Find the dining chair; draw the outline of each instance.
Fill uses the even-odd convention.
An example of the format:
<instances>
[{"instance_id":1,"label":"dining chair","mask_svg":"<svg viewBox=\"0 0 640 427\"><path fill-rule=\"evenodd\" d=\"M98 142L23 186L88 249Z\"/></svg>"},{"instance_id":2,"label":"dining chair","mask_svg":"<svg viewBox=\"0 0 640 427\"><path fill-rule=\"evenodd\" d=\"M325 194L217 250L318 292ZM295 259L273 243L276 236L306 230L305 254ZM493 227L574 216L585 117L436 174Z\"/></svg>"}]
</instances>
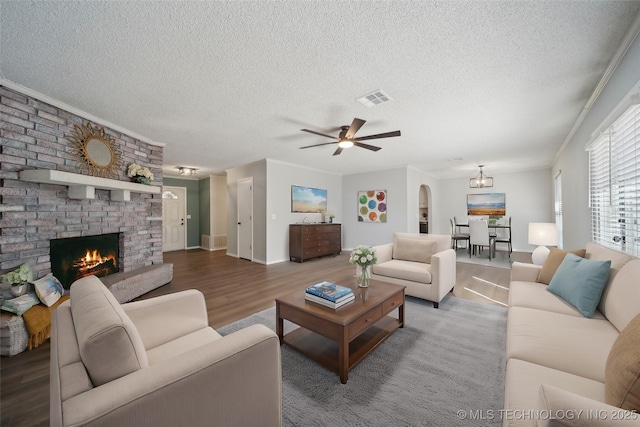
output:
<instances>
[{"instance_id":1,"label":"dining chair","mask_svg":"<svg viewBox=\"0 0 640 427\"><path fill-rule=\"evenodd\" d=\"M465 248L469 248L469 241L470 237L469 233L460 233L456 231L456 226L453 219L450 219L451 229L451 240L452 238L451 245L452 249L457 250L458 248L458 242L462 241L466 242Z\"/></svg>"},{"instance_id":2,"label":"dining chair","mask_svg":"<svg viewBox=\"0 0 640 427\"><path fill-rule=\"evenodd\" d=\"M481 249L485 246L489 248L489 260L491 260L493 255L495 252L495 236L490 236L487 220L469 220L470 244L474 254L477 247ZM470 249L470 257L472 252Z\"/></svg>"},{"instance_id":3,"label":"dining chair","mask_svg":"<svg viewBox=\"0 0 640 427\"><path fill-rule=\"evenodd\" d=\"M460 231L460 224L464 224L464 222L460 222L458 217L454 216L453 219L454 227L454 231L455 233L459 233Z\"/></svg>"},{"instance_id":4,"label":"dining chair","mask_svg":"<svg viewBox=\"0 0 640 427\"><path fill-rule=\"evenodd\" d=\"M507 243L509 257L510 257L512 250L511 221L511 217L509 217L507 222L508 228L504 228L501 230L505 230L505 231L504 235L498 236L496 237L495 241L496 245L498 243Z\"/></svg>"}]
</instances>

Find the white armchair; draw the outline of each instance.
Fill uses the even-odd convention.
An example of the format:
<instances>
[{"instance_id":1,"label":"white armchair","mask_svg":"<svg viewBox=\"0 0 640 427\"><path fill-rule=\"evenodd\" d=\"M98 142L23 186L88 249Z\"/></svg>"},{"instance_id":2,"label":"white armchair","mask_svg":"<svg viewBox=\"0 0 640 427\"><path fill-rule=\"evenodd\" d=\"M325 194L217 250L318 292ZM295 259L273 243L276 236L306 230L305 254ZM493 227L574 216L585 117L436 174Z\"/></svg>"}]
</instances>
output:
<instances>
[{"instance_id":1,"label":"white armchair","mask_svg":"<svg viewBox=\"0 0 640 427\"><path fill-rule=\"evenodd\" d=\"M52 314L50 380L50 422L52 426L106 425L167 426L187 425L192 426L281 426L281 370L279 341L275 333L262 325L254 325L223 337L208 326L206 305L202 293L196 290L185 291L121 305L97 277L89 276L76 281L71 287L71 299L60 305Z\"/></svg>"},{"instance_id":2,"label":"white armchair","mask_svg":"<svg viewBox=\"0 0 640 427\"><path fill-rule=\"evenodd\" d=\"M395 232L393 243L375 246L377 263L372 266L371 279L393 283L406 286L405 294L432 301L436 309L439 303L454 287L456 280L456 255L454 250L450 248L451 235L419 234L403 233Z\"/></svg>"}]
</instances>

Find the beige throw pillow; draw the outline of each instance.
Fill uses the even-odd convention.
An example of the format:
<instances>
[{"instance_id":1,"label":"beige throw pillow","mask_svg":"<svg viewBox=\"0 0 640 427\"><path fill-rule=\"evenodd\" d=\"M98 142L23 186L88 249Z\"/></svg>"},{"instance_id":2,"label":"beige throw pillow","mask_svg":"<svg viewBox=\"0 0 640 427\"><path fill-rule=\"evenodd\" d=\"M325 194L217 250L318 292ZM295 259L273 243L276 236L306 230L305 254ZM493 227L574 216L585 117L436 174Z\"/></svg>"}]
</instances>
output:
<instances>
[{"instance_id":1,"label":"beige throw pillow","mask_svg":"<svg viewBox=\"0 0 640 427\"><path fill-rule=\"evenodd\" d=\"M628 410L640 411L640 315L638 313L622 331L615 341L610 351L605 368L605 403Z\"/></svg>"},{"instance_id":2,"label":"beige throw pillow","mask_svg":"<svg viewBox=\"0 0 640 427\"><path fill-rule=\"evenodd\" d=\"M430 263L431 256L436 253L436 242L432 240L414 239L397 239L395 251L392 258L396 259L426 263Z\"/></svg>"},{"instance_id":3,"label":"beige throw pillow","mask_svg":"<svg viewBox=\"0 0 640 427\"><path fill-rule=\"evenodd\" d=\"M564 259L567 253L571 253L583 258L585 257L586 250L582 249L567 251L555 248L552 248L549 254L544 263L536 281L540 283L549 284L555 273L558 268Z\"/></svg>"},{"instance_id":4,"label":"beige throw pillow","mask_svg":"<svg viewBox=\"0 0 640 427\"><path fill-rule=\"evenodd\" d=\"M70 287L71 305L71 310L81 359L91 379L94 386L99 386L149 366L145 348L138 331L132 321L112 294L96 276L86 276L74 282Z\"/></svg>"}]
</instances>

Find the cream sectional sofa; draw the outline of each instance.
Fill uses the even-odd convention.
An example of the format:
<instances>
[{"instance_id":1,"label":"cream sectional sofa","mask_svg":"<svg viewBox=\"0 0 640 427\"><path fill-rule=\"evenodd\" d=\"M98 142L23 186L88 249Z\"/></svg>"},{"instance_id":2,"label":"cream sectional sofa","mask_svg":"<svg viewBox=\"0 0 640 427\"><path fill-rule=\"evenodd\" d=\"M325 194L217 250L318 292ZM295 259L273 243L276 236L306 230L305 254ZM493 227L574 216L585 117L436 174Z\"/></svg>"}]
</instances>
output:
<instances>
[{"instance_id":1,"label":"cream sectional sofa","mask_svg":"<svg viewBox=\"0 0 640 427\"><path fill-rule=\"evenodd\" d=\"M567 425L612 425L617 426L640 425L640 415L605 404L605 370L610 352L619 335L640 311L640 260L623 253L611 250L590 242L586 247L585 258L595 260L611 260L609 278L593 318L586 318L571 305L547 290L547 285L535 282L541 270L539 266L514 262L512 267L508 310L505 391L505 411L502 415L504 426Z\"/></svg>"},{"instance_id":2,"label":"cream sectional sofa","mask_svg":"<svg viewBox=\"0 0 640 427\"><path fill-rule=\"evenodd\" d=\"M393 243L373 246L377 257L377 263L372 266L371 279L383 281L406 286L405 294L431 301L437 309L440 301L453 289L456 279L456 253L451 247L451 235L417 234L395 232Z\"/></svg>"},{"instance_id":3,"label":"cream sectional sofa","mask_svg":"<svg viewBox=\"0 0 640 427\"><path fill-rule=\"evenodd\" d=\"M96 276L87 276L73 283L70 290L71 298L60 305L52 314L50 369L50 425L55 426L280 426L282 421L280 344L277 335L264 325L254 325L223 337L208 325L207 311L203 294L196 290L184 291L121 305Z\"/></svg>"}]
</instances>

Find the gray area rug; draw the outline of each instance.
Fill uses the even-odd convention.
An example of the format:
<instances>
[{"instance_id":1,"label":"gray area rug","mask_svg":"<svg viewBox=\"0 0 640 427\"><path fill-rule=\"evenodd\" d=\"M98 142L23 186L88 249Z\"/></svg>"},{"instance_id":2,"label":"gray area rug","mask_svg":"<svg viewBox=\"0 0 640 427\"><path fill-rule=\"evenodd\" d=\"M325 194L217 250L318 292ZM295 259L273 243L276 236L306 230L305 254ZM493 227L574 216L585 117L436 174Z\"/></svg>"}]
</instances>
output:
<instances>
[{"instance_id":1,"label":"gray area rug","mask_svg":"<svg viewBox=\"0 0 640 427\"><path fill-rule=\"evenodd\" d=\"M505 355L506 308L448 296L440 304L440 309L434 309L431 303L407 296L404 328L399 329L350 372L348 384L341 384L338 375L324 368L285 345L281 347L283 386L283 426L501 426L497 411L503 408ZM219 329L220 334L225 335L250 325L261 323L275 331L275 306ZM285 333L298 326L285 321ZM474 411L475 419L469 419L470 411ZM489 416L492 410L495 416Z\"/></svg>"}]
</instances>

